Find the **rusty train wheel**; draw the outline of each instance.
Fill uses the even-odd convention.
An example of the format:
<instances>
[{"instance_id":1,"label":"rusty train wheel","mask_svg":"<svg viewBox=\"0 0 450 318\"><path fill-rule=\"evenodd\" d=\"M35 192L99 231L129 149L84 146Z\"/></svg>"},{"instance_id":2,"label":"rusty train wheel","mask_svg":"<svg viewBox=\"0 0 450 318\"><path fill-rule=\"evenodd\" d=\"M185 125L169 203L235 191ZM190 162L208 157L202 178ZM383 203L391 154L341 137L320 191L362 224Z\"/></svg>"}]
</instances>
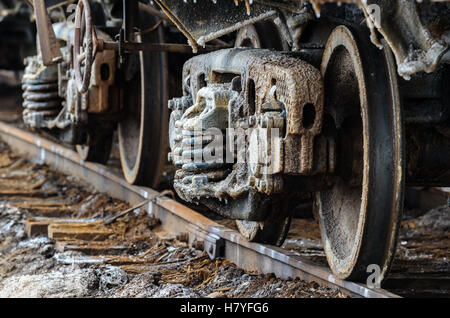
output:
<instances>
[{"instance_id":1,"label":"rusty train wheel","mask_svg":"<svg viewBox=\"0 0 450 318\"><path fill-rule=\"evenodd\" d=\"M168 117L167 100L168 102L167 81L167 53L139 52L141 53L130 54L124 76L123 96L125 112L118 126L119 147L121 163L124 176L129 183L149 186L157 189L161 179L164 166L167 159ZM164 43L163 33L160 27L158 30L142 36L142 42ZM145 29L153 25L157 22L155 18L145 16L144 22L141 28Z\"/></svg>"},{"instance_id":2,"label":"rusty train wheel","mask_svg":"<svg viewBox=\"0 0 450 318\"><path fill-rule=\"evenodd\" d=\"M404 178L403 137L401 111L397 85L396 70L390 50L386 49L380 50L367 41L362 32L339 25L330 36L322 59L322 73L325 81L326 113L333 118L336 126L338 168L332 188L317 194L315 203L319 212L322 237L328 262L332 270L339 278L363 281L368 277L368 265L375 264L379 266L380 272L379 282L385 277L394 255L403 202Z\"/></svg>"},{"instance_id":3,"label":"rusty train wheel","mask_svg":"<svg viewBox=\"0 0 450 318\"><path fill-rule=\"evenodd\" d=\"M236 224L239 231L248 241L278 246L282 245L289 231L290 226L291 222L291 217L284 218L276 218L272 219L270 218L262 222L240 220L236 220ZM276 215L278 211L273 211L273 214Z\"/></svg>"},{"instance_id":4,"label":"rusty train wheel","mask_svg":"<svg viewBox=\"0 0 450 318\"><path fill-rule=\"evenodd\" d=\"M239 30L236 36L235 47L262 48L280 50L287 50L288 46L285 40L284 40L277 27L272 21L268 20L264 21L258 22L252 25L249 25Z\"/></svg>"},{"instance_id":5,"label":"rusty train wheel","mask_svg":"<svg viewBox=\"0 0 450 318\"><path fill-rule=\"evenodd\" d=\"M99 144L93 145L76 145L77 152L82 160L85 161L94 162L102 164L106 164L109 159L113 141L113 135L109 135L102 139Z\"/></svg>"},{"instance_id":6,"label":"rusty train wheel","mask_svg":"<svg viewBox=\"0 0 450 318\"><path fill-rule=\"evenodd\" d=\"M113 141L113 130L103 133L94 139L88 136L88 141L86 145L76 145L76 150L78 154L83 161L87 161L94 162L102 164L106 164L109 159L112 147Z\"/></svg>"},{"instance_id":7,"label":"rusty train wheel","mask_svg":"<svg viewBox=\"0 0 450 318\"><path fill-rule=\"evenodd\" d=\"M239 220L236 220L236 224L239 231L247 240L254 242L269 244L280 246L282 245L288 233L291 221L291 217L273 218L270 217L263 222ZM241 29L236 36L235 47L261 48L281 50L285 50L287 46L276 26L271 20L256 23L245 27ZM280 213L274 210L271 214L275 215Z\"/></svg>"}]
</instances>

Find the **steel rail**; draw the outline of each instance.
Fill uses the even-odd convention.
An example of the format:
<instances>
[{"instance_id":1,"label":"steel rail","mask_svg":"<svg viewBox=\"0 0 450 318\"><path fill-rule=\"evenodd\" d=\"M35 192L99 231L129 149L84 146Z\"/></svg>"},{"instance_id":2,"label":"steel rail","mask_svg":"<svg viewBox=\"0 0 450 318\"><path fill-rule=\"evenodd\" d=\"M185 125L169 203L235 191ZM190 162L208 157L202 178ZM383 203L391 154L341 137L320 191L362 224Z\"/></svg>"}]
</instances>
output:
<instances>
[{"instance_id":1,"label":"steel rail","mask_svg":"<svg viewBox=\"0 0 450 318\"><path fill-rule=\"evenodd\" d=\"M201 241L205 250L211 257L223 257L241 268L262 273L273 273L278 277L285 279L298 277L309 282L316 282L327 287L338 287L344 294L355 297L386 298L395 298L399 296L382 289L374 289L362 284L342 280L333 275L327 267L315 265L309 260L290 252L277 247L248 242L236 231L222 226L189 208L171 199L165 197L156 199L156 201L147 205L147 210L160 219L164 231L174 235L181 234L188 238L190 244ZM76 152L36 135L4 123L0 121L0 138L5 142L15 151L32 161L46 164L59 171L77 177L86 181L97 189L115 198L126 201L133 205L141 202L159 193L152 189L130 185L121 177L105 166L83 161L79 158Z\"/></svg>"}]
</instances>

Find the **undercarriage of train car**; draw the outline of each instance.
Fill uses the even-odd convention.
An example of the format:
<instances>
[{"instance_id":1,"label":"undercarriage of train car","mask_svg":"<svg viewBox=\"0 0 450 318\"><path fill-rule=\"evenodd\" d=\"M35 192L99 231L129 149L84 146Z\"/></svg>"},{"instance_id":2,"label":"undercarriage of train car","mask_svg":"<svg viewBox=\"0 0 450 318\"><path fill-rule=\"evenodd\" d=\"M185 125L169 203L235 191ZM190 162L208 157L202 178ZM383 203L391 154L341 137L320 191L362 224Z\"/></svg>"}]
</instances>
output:
<instances>
[{"instance_id":1,"label":"undercarriage of train car","mask_svg":"<svg viewBox=\"0 0 450 318\"><path fill-rule=\"evenodd\" d=\"M369 264L378 264L383 279L394 255L398 228L401 219L404 185L450 186L450 141L449 118L450 94L450 6L449 2L381 1L317 1L277 0L270 1L212 0L183 1L177 0L154 0L154 7L146 1L81 1L70 11L75 15L58 14L58 9L69 9L68 2L56 1L47 15L44 0L33 0L41 53L28 59L24 79L24 120L30 127L44 129L66 142L76 146L83 159L105 163L108 159L114 131L117 127L122 168L128 182L157 187L170 178L179 197L187 202L202 205L227 218L236 220L238 229L247 240L281 245L288 232L293 209L301 203L311 201L320 223L325 250L331 269L339 278L363 280Z\"/></svg>"}]
</instances>

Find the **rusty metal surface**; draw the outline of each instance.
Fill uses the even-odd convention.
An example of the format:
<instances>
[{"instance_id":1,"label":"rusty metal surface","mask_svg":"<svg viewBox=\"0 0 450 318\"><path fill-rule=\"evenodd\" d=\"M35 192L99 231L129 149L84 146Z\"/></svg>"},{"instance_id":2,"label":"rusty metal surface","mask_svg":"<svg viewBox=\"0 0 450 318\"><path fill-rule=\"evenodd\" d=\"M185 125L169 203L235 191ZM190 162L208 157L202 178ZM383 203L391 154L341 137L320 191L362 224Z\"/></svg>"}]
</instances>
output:
<instances>
[{"instance_id":1,"label":"rusty metal surface","mask_svg":"<svg viewBox=\"0 0 450 318\"><path fill-rule=\"evenodd\" d=\"M35 10L37 30L38 30L38 35L43 62L46 66L55 64L59 63L62 59L62 55L53 30L50 19L47 13L46 9L45 0L33 0Z\"/></svg>"},{"instance_id":2,"label":"rusty metal surface","mask_svg":"<svg viewBox=\"0 0 450 318\"><path fill-rule=\"evenodd\" d=\"M167 155L166 148L168 128L168 112L166 107L169 96L169 61L167 52L135 52L124 59L125 80L122 84L123 100L123 105L127 110L119 121L117 130L119 142L120 159L124 176L128 183L146 185L156 188L160 186L164 179L163 177ZM137 38L136 41L144 43L164 43L166 33L161 27L154 32L146 33ZM155 25L157 19L151 16L141 20L140 27L144 29Z\"/></svg>"},{"instance_id":3,"label":"rusty metal surface","mask_svg":"<svg viewBox=\"0 0 450 318\"><path fill-rule=\"evenodd\" d=\"M433 73L439 64L448 62L449 50L449 45L448 36L445 35L449 27L445 17L444 11L441 12L442 17L434 17L434 21L427 25L423 22L422 15L432 11L430 6L439 5L431 3L421 4L411 0L407 1L401 0L390 1L378 0L363 1L357 0L340 1L332 0L310 0L314 10L318 16L320 16L321 6L326 3L333 3L340 2L357 4L364 14L367 25L371 31L370 39L375 46L382 47L382 45L378 38L377 30L381 34L388 43L394 54L398 65L398 74L408 80L413 73L424 72ZM433 2L441 2L442 7L447 0L439 1L430 1Z\"/></svg>"},{"instance_id":4,"label":"rusty metal surface","mask_svg":"<svg viewBox=\"0 0 450 318\"><path fill-rule=\"evenodd\" d=\"M151 15L155 16L162 20L170 22L171 20L165 14L154 7L149 5L147 5L141 2L139 2L138 5L139 5L139 9L146 12Z\"/></svg>"},{"instance_id":5,"label":"rusty metal surface","mask_svg":"<svg viewBox=\"0 0 450 318\"><path fill-rule=\"evenodd\" d=\"M401 107L393 59L387 45L382 52L363 40L365 33L358 30L340 26L333 31L324 54L322 67L327 95L325 106L326 111L333 116L338 134L339 155L343 156L341 160L331 189L318 193L317 207L319 211L323 239L327 258L334 272L342 278L363 280L369 264L378 264L381 269L381 281L388 271L395 251L397 234L403 208L404 170L403 133ZM376 148L382 144L383 148Z\"/></svg>"},{"instance_id":6,"label":"rusty metal surface","mask_svg":"<svg viewBox=\"0 0 450 318\"><path fill-rule=\"evenodd\" d=\"M94 48L95 30L92 21L92 14L89 2L85 0L83 0L78 3L76 10L75 21L74 46L74 65L75 75L78 91L81 93L85 93L89 89L92 67L92 61L94 57ZM83 68L83 74L81 73Z\"/></svg>"},{"instance_id":7,"label":"rusty metal surface","mask_svg":"<svg viewBox=\"0 0 450 318\"><path fill-rule=\"evenodd\" d=\"M237 30L245 26L276 15L276 11L265 5L254 3L249 13L242 2L236 4L231 1L222 1L219 6L209 0L200 0L195 3L195 8L192 3L175 0L158 0L155 1L172 21L189 40L195 51L199 46L203 46L207 42L223 35ZM212 23L204 23L209 20Z\"/></svg>"},{"instance_id":8,"label":"rusty metal surface","mask_svg":"<svg viewBox=\"0 0 450 318\"><path fill-rule=\"evenodd\" d=\"M369 288L364 285L341 280L334 276L328 268L315 265L300 257L276 247L248 242L237 232L216 223L175 201L166 198L162 198L147 207L161 222L165 230L170 233L188 233L188 242L203 241L204 247L210 256L223 256L241 268L256 270L262 273L273 273L282 278L299 277L307 281L314 281L329 286L337 286L344 292L350 295L358 297L396 297L398 296L383 290ZM46 163L58 170L88 181L91 185L116 198L135 204L140 202L157 193L154 190L142 187L131 186L118 176L103 166L81 161L75 152L37 136L0 122L0 137L16 151L31 159Z\"/></svg>"},{"instance_id":9,"label":"rusty metal surface","mask_svg":"<svg viewBox=\"0 0 450 318\"><path fill-rule=\"evenodd\" d=\"M119 51L121 45L123 50L130 52L136 51L159 52L166 52L177 53L190 54L192 53L192 49L189 45L173 43L147 43L125 42L121 44L115 42L100 42L104 50ZM204 53L214 51L223 47L211 46L205 46L197 50L197 53Z\"/></svg>"},{"instance_id":10,"label":"rusty metal surface","mask_svg":"<svg viewBox=\"0 0 450 318\"><path fill-rule=\"evenodd\" d=\"M97 53L92 63L92 68L91 72L90 85L87 92L88 98L88 104L87 111L90 113L104 113L113 108L114 104L118 104L118 96L110 93L112 87L114 87L116 78L116 52L108 51L97 52ZM99 39L109 40L112 38L105 33L97 29L96 34Z\"/></svg>"},{"instance_id":11,"label":"rusty metal surface","mask_svg":"<svg viewBox=\"0 0 450 318\"><path fill-rule=\"evenodd\" d=\"M323 99L323 88L319 71L296 55L259 49L234 48L192 58L184 66L183 80L185 96L173 99L168 105L172 110L169 134L171 149L170 159L178 169L175 178L174 187L182 200L204 204L227 217L240 220L261 221L268 219L282 219L284 215L279 207L283 206L283 212L291 209L280 202L294 202L299 190L286 184L286 176L293 177L323 174L327 171L327 144L320 148L322 139L315 139L322 129ZM209 147L214 147L218 136L222 140L215 150L215 158L206 157ZM313 116L308 117L308 109ZM269 195L272 201L267 203ZM277 205L277 212L272 211ZM204 157L196 156L202 153Z\"/></svg>"},{"instance_id":12,"label":"rusty metal surface","mask_svg":"<svg viewBox=\"0 0 450 318\"><path fill-rule=\"evenodd\" d=\"M335 0L285 1L278 0L232 1L218 1L200 0L193 3L174 0L158 0L155 1L186 37L195 50L209 41L264 19L271 18L276 18L277 24L284 29L285 40L298 50L301 46L299 40L308 23L321 17L322 12L321 7L326 4L335 3L348 5L357 5L365 19L360 23L366 23L370 31L370 39L374 45L381 47L380 33L388 43L396 58L399 74L407 80L413 74L420 72L434 72L437 66L443 63L448 63L450 55L449 46L449 24L445 16L445 11L437 14L434 21L427 25L423 22L422 13L428 11L429 8L412 0L397 0L393 1L375 0L366 1L354 0L339 1ZM430 6L440 2L444 7L443 1L434 1Z\"/></svg>"}]
</instances>

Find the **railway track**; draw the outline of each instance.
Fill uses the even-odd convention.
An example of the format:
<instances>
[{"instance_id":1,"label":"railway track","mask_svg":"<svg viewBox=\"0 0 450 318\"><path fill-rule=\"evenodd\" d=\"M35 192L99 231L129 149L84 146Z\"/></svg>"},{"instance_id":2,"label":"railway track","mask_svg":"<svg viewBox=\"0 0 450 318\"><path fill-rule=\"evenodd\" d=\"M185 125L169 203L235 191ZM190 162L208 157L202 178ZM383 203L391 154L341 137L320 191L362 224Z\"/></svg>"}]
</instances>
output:
<instances>
[{"instance_id":1,"label":"railway track","mask_svg":"<svg viewBox=\"0 0 450 318\"><path fill-rule=\"evenodd\" d=\"M378 1L355 8L350 2L337 8L330 2L322 12L317 1L285 7L283 1L252 5L236 6L229 2L179 6L171 1L157 1L148 5L135 1L78 1L74 15L75 27L69 22L67 2L45 10L45 1L37 0L22 14L29 26L24 29L34 44L33 10L36 22L40 54L26 58L22 84L24 110L7 116L19 115L28 128L45 130L48 138L75 146L78 155L46 140L4 125L4 138L15 151L65 173L83 179L98 190L131 206L112 210L118 214L113 219L64 219L65 214L75 212L68 207L60 217L27 219L27 234L44 234L57 241L58 249L84 251L92 262L104 262L106 254L123 255L129 246L107 241L134 226L118 218L143 207L151 213L143 215L163 224L157 228L208 258L230 261L249 271L273 273L282 278L295 277L337 288L349 296L378 297L450 295L450 202L447 195L430 191L427 198L420 198L427 187L448 186L450 173L448 157L450 149L447 82L449 78L448 38L429 24L448 15L448 4L413 5L395 0L391 6ZM43 189L39 182L25 174L33 169L9 171L10 165L0 165L6 176L19 174L24 190L5 181L0 197L61 201L66 194L51 187ZM83 162L107 162L116 135L122 173L108 167ZM429 202L429 208L403 214L404 194L414 186L419 195L406 193L419 206ZM376 289L344 280L364 281L372 268L387 290ZM173 186L182 205L148 188L127 186L142 183L156 189ZM228 141L211 152L228 160L207 160L212 135ZM197 57L173 54L197 52L200 46L211 52ZM8 68L24 59L3 54ZM197 213L183 204L216 212L217 216ZM141 262L129 257L117 262L137 266ZM371 16L372 4L383 14ZM192 47L180 43L182 33ZM444 21L437 29L448 30L448 24ZM234 136L237 129L250 138ZM248 242L272 243L280 248ZM20 79L2 74L8 81ZM115 14L121 6L122 20ZM402 12L401 17L385 12ZM432 75L415 75L424 71ZM202 19L202 26L193 26Z\"/></svg>"},{"instance_id":2,"label":"railway track","mask_svg":"<svg viewBox=\"0 0 450 318\"><path fill-rule=\"evenodd\" d=\"M400 296L383 289L374 289L362 284L341 280L334 276L328 268L316 265L311 261L296 254L277 247L248 242L236 231L219 224L175 201L166 197L159 197L157 192L149 188L132 186L115 173L104 166L82 161L74 151L70 150L41 137L0 122L0 138L5 142L16 152L31 160L46 164L60 172L83 179L95 188L117 199L128 202L132 206L156 198L144 206L155 218L160 220L162 227L167 234L177 236L179 240L185 241L199 249L206 251L211 258L221 257L235 264L242 269L262 273L274 273L277 277L285 279L297 277L307 282L315 282L323 286L338 288L343 294L354 297L364 297L391 298ZM58 235L67 236L74 224L65 224L59 225L53 222L51 226L44 220L28 221L27 228L28 232L44 228L52 238L58 238ZM81 222L79 225L74 225L79 236L82 231L88 239L103 234L104 228ZM87 249L97 249L100 255L103 247L98 245L83 248ZM74 247L69 244L63 244L65 249ZM132 264L133 260L129 258L128 262ZM94 256L91 262L95 262Z\"/></svg>"}]
</instances>

